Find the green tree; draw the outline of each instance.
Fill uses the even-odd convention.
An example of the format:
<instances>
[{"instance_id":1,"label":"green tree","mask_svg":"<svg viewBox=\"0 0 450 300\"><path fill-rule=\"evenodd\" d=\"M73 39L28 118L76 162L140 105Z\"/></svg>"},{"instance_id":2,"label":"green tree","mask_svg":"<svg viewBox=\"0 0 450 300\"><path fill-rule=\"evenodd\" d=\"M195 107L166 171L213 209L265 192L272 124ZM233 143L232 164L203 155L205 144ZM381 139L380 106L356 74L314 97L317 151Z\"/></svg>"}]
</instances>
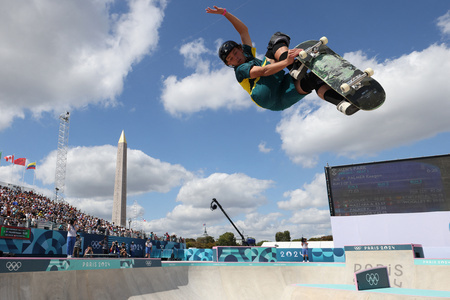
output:
<instances>
[{"instance_id":1,"label":"green tree","mask_svg":"<svg viewBox=\"0 0 450 300\"><path fill-rule=\"evenodd\" d=\"M195 247L199 248L210 249L215 246L215 241L213 237L209 236L201 236L203 237L198 237L196 243L197 246Z\"/></svg>"},{"instance_id":2,"label":"green tree","mask_svg":"<svg viewBox=\"0 0 450 300\"><path fill-rule=\"evenodd\" d=\"M333 241L333 236L331 235L327 235L329 236L322 236L308 239L310 240L308 241Z\"/></svg>"},{"instance_id":3,"label":"green tree","mask_svg":"<svg viewBox=\"0 0 450 300\"><path fill-rule=\"evenodd\" d=\"M283 232L277 232L275 236L275 240L278 242L285 241L291 241L290 233L289 231L285 231Z\"/></svg>"},{"instance_id":4,"label":"green tree","mask_svg":"<svg viewBox=\"0 0 450 300\"><path fill-rule=\"evenodd\" d=\"M263 246L261 245L265 242L270 242L266 240L264 240L259 242L255 245L258 246Z\"/></svg>"},{"instance_id":5,"label":"green tree","mask_svg":"<svg viewBox=\"0 0 450 300\"><path fill-rule=\"evenodd\" d=\"M216 243L217 246L237 246L236 239L233 233L229 232L226 232L220 236Z\"/></svg>"},{"instance_id":6,"label":"green tree","mask_svg":"<svg viewBox=\"0 0 450 300\"><path fill-rule=\"evenodd\" d=\"M186 244L186 248L196 248L196 243L195 239L191 238L186 238L185 240Z\"/></svg>"}]
</instances>

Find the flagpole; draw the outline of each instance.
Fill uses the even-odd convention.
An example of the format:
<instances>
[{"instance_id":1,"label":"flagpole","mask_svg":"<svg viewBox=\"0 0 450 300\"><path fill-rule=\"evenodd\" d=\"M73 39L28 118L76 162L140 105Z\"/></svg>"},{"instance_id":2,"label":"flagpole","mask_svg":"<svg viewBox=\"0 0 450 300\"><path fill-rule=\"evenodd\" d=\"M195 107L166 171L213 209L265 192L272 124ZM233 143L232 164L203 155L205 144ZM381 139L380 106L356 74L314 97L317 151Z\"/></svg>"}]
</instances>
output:
<instances>
[{"instance_id":1,"label":"flagpole","mask_svg":"<svg viewBox=\"0 0 450 300\"><path fill-rule=\"evenodd\" d=\"M12 184L13 171L14 167L14 159L15 155L13 153L12 159L12 163L11 161L12 165L10 177L10 184Z\"/></svg>"},{"instance_id":2,"label":"flagpole","mask_svg":"<svg viewBox=\"0 0 450 300\"><path fill-rule=\"evenodd\" d=\"M27 165L27 161L28 161L26 158L24 167L23 171L22 182L22 186L25 186L24 180L24 176L26 167L25 166Z\"/></svg>"}]
</instances>

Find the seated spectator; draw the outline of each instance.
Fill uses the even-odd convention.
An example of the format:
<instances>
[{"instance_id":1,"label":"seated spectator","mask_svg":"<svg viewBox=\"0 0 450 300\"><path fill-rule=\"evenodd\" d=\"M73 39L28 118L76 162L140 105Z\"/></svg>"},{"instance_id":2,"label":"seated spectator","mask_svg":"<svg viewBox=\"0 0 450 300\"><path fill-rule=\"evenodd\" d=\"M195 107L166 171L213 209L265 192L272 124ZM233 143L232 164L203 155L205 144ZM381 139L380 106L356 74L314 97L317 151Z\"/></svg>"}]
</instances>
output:
<instances>
[{"instance_id":1,"label":"seated spectator","mask_svg":"<svg viewBox=\"0 0 450 300\"><path fill-rule=\"evenodd\" d=\"M84 257L86 258L90 258L93 257L93 250L91 245L89 245L86 249L84 253Z\"/></svg>"},{"instance_id":2,"label":"seated spectator","mask_svg":"<svg viewBox=\"0 0 450 300\"><path fill-rule=\"evenodd\" d=\"M110 250L110 254L115 254L113 255L119 256L120 254L119 248L118 246L118 242L116 241L114 242L113 242L111 247Z\"/></svg>"},{"instance_id":3,"label":"seated spectator","mask_svg":"<svg viewBox=\"0 0 450 300\"><path fill-rule=\"evenodd\" d=\"M128 254L126 248L126 244L123 242L122 242L120 250L120 256L123 257L128 257Z\"/></svg>"}]
</instances>

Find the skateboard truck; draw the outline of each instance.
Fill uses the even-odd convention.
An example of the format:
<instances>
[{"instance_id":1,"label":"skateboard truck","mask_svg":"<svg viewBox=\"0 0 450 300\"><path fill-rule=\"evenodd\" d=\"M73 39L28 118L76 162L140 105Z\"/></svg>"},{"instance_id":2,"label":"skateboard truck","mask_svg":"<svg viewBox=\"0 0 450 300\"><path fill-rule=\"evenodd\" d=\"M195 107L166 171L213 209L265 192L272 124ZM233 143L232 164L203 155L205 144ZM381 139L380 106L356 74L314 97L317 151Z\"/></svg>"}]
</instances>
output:
<instances>
[{"instance_id":1,"label":"skateboard truck","mask_svg":"<svg viewBox=\"0 0 450 300\"><path fill-rule=\"evenodd\" d=\"M356 76L346 83L343 83L340 87L340 88L343 93L347 93L352 89L357 90L362 87L362 83L363 79L367 77L371 77L374 73L373 69L369 68L366 68L363 73Z\"/></svg>"},{"instance_id":2,"label":"skateboard truck","mask_svg":"<svg viewBox=\"0 0 450 300\"><path fill-rule=\"evenodd\" d=\"M310 47L305 50L302 50L299 54L300 58L305 59L309 55L313 58L317 57L320 53L319 52L319 48L321 45L325 45L328 43L328 39L326 37L322 37L316 44Z\"/></svg>"}]
</instances>

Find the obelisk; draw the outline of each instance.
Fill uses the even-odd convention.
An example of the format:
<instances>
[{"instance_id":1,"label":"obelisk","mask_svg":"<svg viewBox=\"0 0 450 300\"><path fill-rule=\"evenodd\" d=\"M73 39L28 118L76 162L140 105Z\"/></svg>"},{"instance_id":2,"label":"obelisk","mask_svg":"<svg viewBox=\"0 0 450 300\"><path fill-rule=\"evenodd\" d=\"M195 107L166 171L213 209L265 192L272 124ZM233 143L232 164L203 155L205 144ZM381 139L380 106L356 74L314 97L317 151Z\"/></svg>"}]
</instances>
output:
<instances>
[{"instance_id":1,"label":"obelisk","mask_svg":"<svg viewBox=\"0 0 450 300\"><path fill-rule=\"evenodd\" d=\"M118 144L117 153L117 157L115 177L114 194L113 206L112 215L112 221L115 225L127 228L126 227L126 203L127 171L127 143L125 137L124 131L122 131Z\"/></svg>"}]
</instances>

